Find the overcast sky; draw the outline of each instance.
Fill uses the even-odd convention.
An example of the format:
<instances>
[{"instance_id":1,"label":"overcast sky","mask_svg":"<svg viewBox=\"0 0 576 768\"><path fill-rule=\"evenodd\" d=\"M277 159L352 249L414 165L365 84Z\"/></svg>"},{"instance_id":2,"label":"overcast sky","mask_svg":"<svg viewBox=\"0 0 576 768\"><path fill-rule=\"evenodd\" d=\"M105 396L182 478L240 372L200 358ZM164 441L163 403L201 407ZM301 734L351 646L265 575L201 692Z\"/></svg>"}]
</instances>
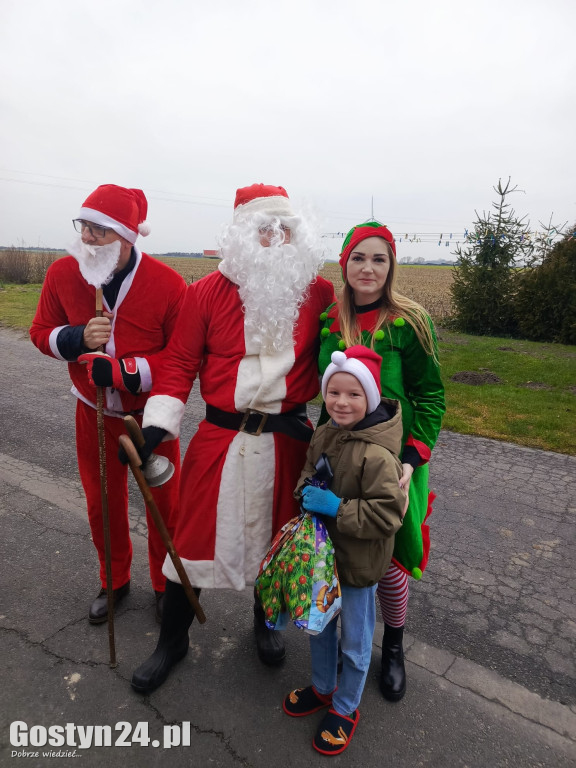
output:
<instances>
[{"instance_id":1,"label":"overcast sky","mask_svg":"<svg viewBox=\"0 0 576 768\"><path fill-rule=\"evenodd\" d=\"M571 0L405 0L393 3L382 0L107 0L0 0L0 245L65 247L73 235L71 223L86 196L102 182L142 188L148 197L151 235L137 242L146 252L197 251L215 247L218 233L231 218L235 189L256 182L283 185L296 205L316 215L322 233L342 232L372 215L389 225L398 240L408 233L431 233L426 244L397 243L399 256L448 257L452 247L437 246L438 235L455 240L494 199L493 185L510 176L522 191L512 196L513 207L537 228L540 221L576 223L576 98L576 4ZM328 252L335 254L342 240L326 238Z\"/></svg>"}]
</instances>

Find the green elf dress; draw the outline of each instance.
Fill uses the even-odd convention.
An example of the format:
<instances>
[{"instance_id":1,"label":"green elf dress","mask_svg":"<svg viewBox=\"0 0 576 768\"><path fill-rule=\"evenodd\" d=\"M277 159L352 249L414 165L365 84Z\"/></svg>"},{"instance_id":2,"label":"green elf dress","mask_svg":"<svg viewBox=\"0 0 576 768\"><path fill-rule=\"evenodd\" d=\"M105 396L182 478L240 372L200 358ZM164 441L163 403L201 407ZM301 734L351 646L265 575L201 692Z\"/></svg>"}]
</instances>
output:
<instances>
[{"instance_id":1,"label":"green elf dress","mask_svg":"<svg viewBox=\"0 0 576 768\"><path fill-rule=\"evenodd\" d=\"M423 348L412 326L402 317L397 317L375 333L374 328L380 312L377 303L355 309L362 332L362 343L369 347L374 338L373 348L382 358L381 388L383 396L399 400L402 408L403 434L403 448L402 461L416 465L410 484L408 509L401 528L396 534L393 561L404 571L416 579L420 579L428 561L430 542L427 522L435 496L428 488L429 475L428 461L439 434L442 418L445 411L444 390L437 363ZM346 349L340 333L337 307L334 303L321 316L321 345L319 357L319 367L321 376L331 361L332 351ZM428 317L434 340L436 344L432 321ZM328 418L323 408L321 422Z\"/></svg>"}]
</instances>

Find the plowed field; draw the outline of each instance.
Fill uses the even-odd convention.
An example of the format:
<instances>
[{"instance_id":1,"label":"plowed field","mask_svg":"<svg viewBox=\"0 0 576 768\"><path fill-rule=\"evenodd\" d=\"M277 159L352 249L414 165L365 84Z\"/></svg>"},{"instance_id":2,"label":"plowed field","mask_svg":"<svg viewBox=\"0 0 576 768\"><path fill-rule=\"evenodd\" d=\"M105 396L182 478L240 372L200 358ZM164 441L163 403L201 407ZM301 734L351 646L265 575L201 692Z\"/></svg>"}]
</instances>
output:
<instances>
[{"instance_id":1,"label":"plowed field","mask_svg":"<svg viewBox=\"0 0 576 768\"><path fill-rule=\"evenodd\" d=\"M451 305L450 286L452 282L452 267L416 266L399 266L397 270L397 290L423 305L437 322L451 314ZM218 259L178 258L168 258L162 257L161 260L170 265L184 277L188 283L198 280L216 269L218 264ZM332 281L337 291L342 284L339 264L328 262L321 272L324 277Z\"/></svg>"}]
</instances>

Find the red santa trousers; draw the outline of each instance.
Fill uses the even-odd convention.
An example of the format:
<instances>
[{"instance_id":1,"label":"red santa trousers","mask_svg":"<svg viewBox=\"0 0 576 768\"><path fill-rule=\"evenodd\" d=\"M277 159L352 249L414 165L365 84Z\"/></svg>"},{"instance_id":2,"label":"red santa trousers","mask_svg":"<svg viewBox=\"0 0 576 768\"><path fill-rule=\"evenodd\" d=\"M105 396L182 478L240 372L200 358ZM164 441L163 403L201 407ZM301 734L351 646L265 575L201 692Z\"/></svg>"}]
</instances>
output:
<instances>
[{"instance_id":1,"label":"red santa trousers","mask_svg":"<svg viewBox=\"0 0 576 768\"><path fill-rule=\"evenodd\" d=\"M107 490L110 527L113 589L119 588L129 580L132 557L132 544L130 538L128 514L128 487L127 483L128 467L121 464L118 457L119 436L127 432L122 418L104 416L106 455ZM97 428L97 411L78 399L76 413L76 435L78 463L81 481L86 495L88 516L94 544L97 550L100 563L100 578L102 586L106 588L105 554L99 467L99 446ZM172 538L177 516L178 492L180 468L178 439L159 444L154 453L164 455L174 464L176 470L172 478L165 484L150 490ZM166 582L161 568L166 555L166 549L147 508L148 546L150 575L154 591L164 591ZM141 416L135 419L141 424Z\"/></svg>"}]
</instances>

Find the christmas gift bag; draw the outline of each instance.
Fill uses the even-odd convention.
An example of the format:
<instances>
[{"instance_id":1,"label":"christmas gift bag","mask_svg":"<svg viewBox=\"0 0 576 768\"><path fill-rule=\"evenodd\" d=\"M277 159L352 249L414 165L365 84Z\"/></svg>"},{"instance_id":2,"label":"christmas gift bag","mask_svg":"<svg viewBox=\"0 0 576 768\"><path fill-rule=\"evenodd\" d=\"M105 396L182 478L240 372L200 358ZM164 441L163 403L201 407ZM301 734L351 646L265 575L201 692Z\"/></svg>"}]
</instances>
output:
<instances>
[{"instance_id":1,"label":"christmas gift bag","mask_svg":"<svg viewBox=\"0 0 576 768\"><path fill-rule=\"evenodd\" d=\"M256 589L263 607L268 627L272 629L284 629L290 621L310 634L318 634L341 611L341 597L333 546L323 521L317 516L304 511L300 516L292 519L276 535L261 565L256 582Z\"/></svg>"},{"instance_id":2,"label":"christmas gift bag","mask_svg":"<svg viewBox=\"0 0 576 768\"><path fill-rule=\"evenodd\" d=\"M288 620L283 597L282 572L286 565L283 557L284 545L291 540L301 521L302 515L292 519L281 528L274 538L260 566L258 575L255 583L256 591L264 610L266 623L270 629L283 629L287 626Z\"/></svg>"}]
</instances>

